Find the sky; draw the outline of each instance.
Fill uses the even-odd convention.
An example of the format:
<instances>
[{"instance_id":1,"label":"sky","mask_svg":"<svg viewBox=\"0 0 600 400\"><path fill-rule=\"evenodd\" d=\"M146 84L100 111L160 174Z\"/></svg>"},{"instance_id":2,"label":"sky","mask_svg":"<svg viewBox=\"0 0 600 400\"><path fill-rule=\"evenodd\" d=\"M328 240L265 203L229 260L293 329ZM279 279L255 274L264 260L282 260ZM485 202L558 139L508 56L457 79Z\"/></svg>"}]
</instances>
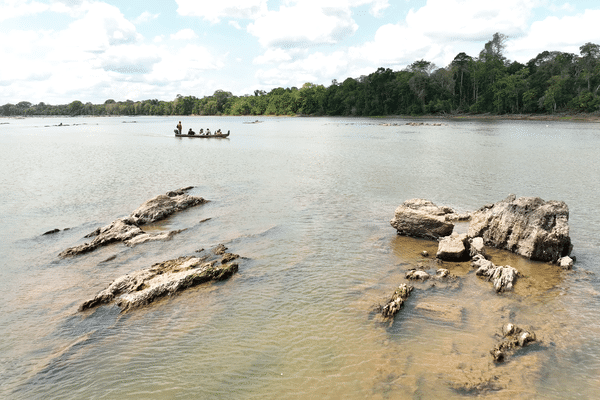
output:
<instances>
[{"instance_id":1,"label":"sky","mask_svg":"<svg viewBox=\"0 0 600 400\"><path fill-rule=\"evenodd\" d=\"M28 101L34 104L67 104L76 100L98 104L110 99L118 101L154 99L172 101L177 95L202 97L211 95L217 90L229 91L238 96L279 87L300 87L307 82L329 86L333 82L367 75L382 67L398 71L420 59L432 62L438 67L446 67L460 51L476 57L496 31L508 36L504 55L510 60L525 63L543 51L560 51L579 54L579 47L588 42L600 44L600 1L524 0L152 0L0 0L0 105Z\"/></svg>"}]
</instances>

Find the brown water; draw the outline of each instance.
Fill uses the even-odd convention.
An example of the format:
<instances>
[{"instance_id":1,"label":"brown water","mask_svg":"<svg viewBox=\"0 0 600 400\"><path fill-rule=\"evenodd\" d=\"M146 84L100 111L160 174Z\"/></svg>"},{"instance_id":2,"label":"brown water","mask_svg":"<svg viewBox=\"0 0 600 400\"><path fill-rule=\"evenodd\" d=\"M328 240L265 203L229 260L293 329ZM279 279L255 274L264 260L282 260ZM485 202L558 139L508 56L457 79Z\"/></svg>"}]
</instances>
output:
<instances>
[{"instance_id":1,"label":"brown water","mask_svg":"<svg viewBox=\"0 0 600 400\"><path fill-rule=\"evenodd\" d=\"M262 124L243 124L246 118L194 118L183 120L185 127L232 130L229 140L173 138L174 120L159 118L2 119L0 127L0 294L0 397L14 399L49 398L229 398L236 399L323 398L459 398L472 395L487 398L594 398L600 390L599 258L600 254L599 128L597 124L521 122L444 121L444 126L405 126L406 119L264 118ZM397 236L389 224L396 207L405 200L419 196L464 212L504 198L510 193L565 201L569 205L571 232L577 262L574 271L560 271L556 266L531 262L501 251L491 251L493 263L513 266L523 273L512 293L495 295L490 283L475 276L468 263L443 263L458 278L450 283L418 283L406 305L392 322L382 321L372 308L392 294L408 269L417 266L433 271L441 265L420 255L423 249L435 255L436 243ZM125 315L112 305L81 314L76 308L122 274L220 243L242 256L239 273L227 282L193 289ZM84 241L83 235L128 213L153 196L188 185L211 202L182 213L154 226L153 230L187 229L169 241L148 243L130 249L119 243L73 259L58 260L58 252ZM501 326L508 321L534 330L539 341L497 365L488 352L498 342ZM49 236L40 235L53 228L71 228ZM380 126L390 121L400 126Z\"/></svg>"}]
</instances>

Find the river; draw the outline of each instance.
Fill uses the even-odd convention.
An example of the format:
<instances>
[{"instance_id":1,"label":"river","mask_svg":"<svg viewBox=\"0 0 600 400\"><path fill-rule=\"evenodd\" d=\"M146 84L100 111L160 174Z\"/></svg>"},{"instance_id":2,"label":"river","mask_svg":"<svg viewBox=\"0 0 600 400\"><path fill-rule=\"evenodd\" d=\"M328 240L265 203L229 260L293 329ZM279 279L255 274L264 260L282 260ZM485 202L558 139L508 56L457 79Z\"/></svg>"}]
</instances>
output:
<instances>
[{"instance_id":1,"label":"river","mask_svg":"<svg viewBox=\"0 0 600 400\"><path fill-rule=\"evenodd\" d=\"M161 117L63 118L0 119L0 397L10 399L167 399L184 398L247 399L462 398L473 394L486 398L593 399L600 391L600 264L600 124L594 123L521 121L418 120L426 125L409 126L410 119L246 117L182 117L183 129L231 130L229 139L174 138L173 131L178 119ZM492 252L494 264L510 264L522 272L513 292L499 295L465 263L443 263L459 279L452 285L419 284L397 317L390 323L380 320L372 308L385 300L404 279L405 270L420 264L435 269L436 262L419 256L423 249L435 254L436 243L397 236L389 221L398 205L410 198L425 198L465 213L513 194L565 201L569 205L571 236L577 261L571 272L499 251ZM77 308L120 275L221 243L241 256L239 272L226 282L197 287L125 314L112 305L81 313ZM58 252L86 241L85 234L131 212L151 197L186 186L210 201L150 227L155 230L186 229L169 241L145 243L131 248L117 243L78 257L59 259ZM502 325L508 321L533 329L539 341L496 365L488 352L497 343ZM51 235L42 234L57 227L61 231Z\"/></svg>"}]
</instances>

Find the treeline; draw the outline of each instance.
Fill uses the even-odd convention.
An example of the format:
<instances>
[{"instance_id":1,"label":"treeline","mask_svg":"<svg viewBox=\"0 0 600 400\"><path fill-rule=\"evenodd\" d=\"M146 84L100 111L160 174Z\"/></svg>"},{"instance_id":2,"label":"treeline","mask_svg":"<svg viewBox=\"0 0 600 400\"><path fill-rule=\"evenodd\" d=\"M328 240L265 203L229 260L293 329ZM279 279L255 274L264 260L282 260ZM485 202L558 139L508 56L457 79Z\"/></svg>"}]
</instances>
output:
<instances>
[{"instance_id":1,"label":"treeline","mask_svg":"<svg viewBox=\"0 0 600 400\"><path fill-rule=\"evenodd\" d=\"M149 100L117 102L111 99L100 105L75 101L67 105L54 106L41 103L34 105L28 102L3 105L0 109L1 115L264 115L317 115L360 116L483 113L503 114L512 113L552 113L560 111L577 112L596 112L600 110L600 45L587 43L580 47L580 54L544 51L525 64L507 60L503 54L506 36L496 33L476 58L460 52L446 68L437 68L433 63L423 60L416 61L402 71L381 68L367 76L348 78L341 83L335 80L329 87L307 83L300 88L276 88L268 92L256 90L253 95L235 96L226 91L218 90L213 95L201 98L179 95L172 101Z\"/></svg>"}]
</instances>

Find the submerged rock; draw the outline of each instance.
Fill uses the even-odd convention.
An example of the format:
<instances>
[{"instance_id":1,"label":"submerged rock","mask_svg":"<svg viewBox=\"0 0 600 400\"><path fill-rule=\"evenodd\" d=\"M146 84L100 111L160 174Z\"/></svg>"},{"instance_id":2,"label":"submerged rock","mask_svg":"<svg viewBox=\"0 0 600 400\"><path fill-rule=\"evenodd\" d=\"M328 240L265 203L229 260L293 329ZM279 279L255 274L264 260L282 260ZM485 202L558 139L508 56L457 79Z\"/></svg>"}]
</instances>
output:
<instances>
[{"instance_id":1,"label":"submerged rock","mask_svg":"<svg viewBox=\"0 0 600 400\"><path fill-rule=\"evenodd\" d=\"M424 271L420 270L410 270L405 274L405 278L411 280L420 280L424 281L430 278L432 276L431 275Z\"/></svg>"},{"instance_id":2,"label":"submerged rock","mask_svg":"<svg viewBox=\"0 0 600 400\"><path fill-rule=\"evenodd\" d=\"M490 352L495 362L501 362L505 361L507 355L515 349L525 347L530 343L536 341L536 336L534 332L522 329L511 323L507 323L502 328L502 334L504 339L493 348Z\"/></svg>"},{"instance_id":3,"label":"submerged rock","mask_svg":"<svg viewBox=\"0 0 600 400\"><path fill-rule=\"evenodd\" d=\"M438 258L445 261L459 261L468 260L469 256L468 251L468 239L466 234L454 234L444 237L440 239L436 256Z\"/></svg>"},{"instance_id":4,"label":"submerged rock","mask_svg":"<svg viewBox=\"0 0 600 400\"><path fill-rule=\"evenodd\" d=\"M490 281L491 281L496 292L512 291L513 285L516 281L519 274L518 270L510 266L497 266L480 255L476 255L473 259L472 263L472 267L477 268L476 275L485 277Z\"/></svg>"},{"instance_id":5,"label":"submerged rock","mask_svg":"<svg viewBox=\"0 0 600 400\"><path fill-rule=\"evenodd\" d=\"M175 234L182 230L151 234L144 232L140 226L161 220L179 211L208 202L201 197L191 196L185 193L190 187L174 191L170 191L165 195L159 195L147 201L127 217L117 219L108 225L98 228L85 237L95 237L91 242L69 248L60 253L59 257L65 257L77 255L92 251L101 246L116 242L125 242L129 247L146 241L170 239Z\"/></svg>"},{"instance_id":6,"label":"submerged rock","mask_svg":"<svg viewBox=\"0 0 600 400\"><path fill-rule=\"evenodd\" d=\"M446 215L455 213L450 207L439 207L430 201L422 199L412 199L406 201L395 210L395 216L389 223L396 229L398 234L408 236L432 239L451 235L454 225L446 220Z\"/></svg>"},{"instance_id":7,"label":"submerged rock","mask_svg":"<svg viewBox=\"0 0 600 400\"><path fill-rule=\"evenodd\" d=\"M567 205L561 201L545 201L538 197L522 197L517 199L515 195L510 195L506 199L494 204L485 206L471 214L471 219L469 227L469 237L482 237L486 245L508 250L534 260L556 262L561 257L569 255L572 249L568 223L569 211Z\"/></svg>"},{"instance_id":8,"label":"submerged rock","mask_svg":"<svg viewBox=\"0 0 600 400\"><path fill-rule=\"evenodd\" d=\"M401 284L390 298L383 307L380 308L381 313L384 318L393 318L400 309L405 301L409 296L413 288L411 285Z\"/></svg>"},{"instance_id":9,"label":"submerged rock","mask_svg":"<svg viewBox=\"0 0 600 400\"><path fill-rule=\"evenodd\" d=\"M209 255L203 257L187 256L155 264L148 268L142 269L120 277L115 280L105 289L92 298L84 302L78 309L82 311L104 304L113 302L124 311L149 304L159 298L170 295L205 282L224 280L232 276L238 269L238 263L224 263L217 257Z\"/></svg>"}]
</instances>

